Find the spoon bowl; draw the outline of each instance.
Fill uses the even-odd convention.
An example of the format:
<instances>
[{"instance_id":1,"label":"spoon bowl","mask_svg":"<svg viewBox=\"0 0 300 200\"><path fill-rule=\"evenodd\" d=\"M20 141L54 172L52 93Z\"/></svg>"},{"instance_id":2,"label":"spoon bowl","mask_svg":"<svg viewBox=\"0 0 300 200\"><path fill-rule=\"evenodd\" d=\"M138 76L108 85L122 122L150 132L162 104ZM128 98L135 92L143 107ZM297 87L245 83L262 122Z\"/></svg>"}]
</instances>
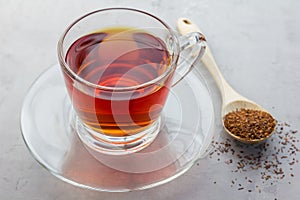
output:
<instances>
[{"instance_id":1,"label":"spoon bowl","mask_svg":"<svg viewBox=\"0 0 300 200\"><path fill-rule=\"evenodd\" d=\"M265 112L273 118L268 111L256 103L246 98L235 91L227 82L224 78L219 69L213 57L208 45L206 45L206 49L204 54L201 60L205 66L211 74L215 81L221 93L222 99L222 111L221 111L223 126L226 132L231 136L237 140L244 143L251 144L262 142L268 139L275 131L275 124L270 134L265 135L263 138L256 139L244 138L236 135L227 129L224 123L224 119L227 114L233 112L243 109L247 109L252 110ZM202 33L198 27L190 20L186 18L181 18L177 20L177 25L179 32L183 35L192 32L198 32ZM274 123L276 122L274 119Z\"/></svg>"},{"instance_id":2,"label":"spoon bowl","mask_svg":"<svg viewBox=\"0 0 300 200\"><path fill-rule=\"evenodd\" d=\"M242 109L247 109L259 111L263 111L268 113L264 108L257 104L249 100L245 99L240 99L242 100L238 100L232 101L223 106L221 116L222 114L222 120L223 126L226 132L231 136L237 140L244 143L249 144L254 144L262 142L268 139L274 132L275 128L273 129L272 133L262 138L258 139L248 139L240 137L230 132L226 127L224 123L224 119L227 114L231 112Z\"/></svg>"}]
</instances>

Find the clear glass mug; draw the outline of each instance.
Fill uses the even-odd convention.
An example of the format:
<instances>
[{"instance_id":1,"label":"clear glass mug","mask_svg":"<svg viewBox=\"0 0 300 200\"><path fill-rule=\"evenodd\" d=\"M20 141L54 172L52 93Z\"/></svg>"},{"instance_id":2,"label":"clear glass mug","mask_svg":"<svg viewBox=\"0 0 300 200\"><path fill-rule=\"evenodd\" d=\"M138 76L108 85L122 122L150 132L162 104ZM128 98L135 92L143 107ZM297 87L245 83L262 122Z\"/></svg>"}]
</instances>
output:
<instances>
[{"instance_id":1,"label":"clear glass mug","mask_svg":"<svg viewBox=\"0 0 300 200\"><path fill-rule=\"evenodd\" d=\"M127 154L139 151L145 148L155 139L161 128L161 113L169 93L170 88L183 78L191 69L195 60L204 54L205 46L205 39L203 35L197 32L178 37L168 25L156 17L143 11L127 8L109 8L95 11L85 15L74 22L65 30L58 43L58 58L64 77L66 86L74 109L76 113L75 122L75 128L82 142L87 146L97 152L113 155ZM174 74L179 75L177 80L173 80Z\"/></svg>"}]
</instances>

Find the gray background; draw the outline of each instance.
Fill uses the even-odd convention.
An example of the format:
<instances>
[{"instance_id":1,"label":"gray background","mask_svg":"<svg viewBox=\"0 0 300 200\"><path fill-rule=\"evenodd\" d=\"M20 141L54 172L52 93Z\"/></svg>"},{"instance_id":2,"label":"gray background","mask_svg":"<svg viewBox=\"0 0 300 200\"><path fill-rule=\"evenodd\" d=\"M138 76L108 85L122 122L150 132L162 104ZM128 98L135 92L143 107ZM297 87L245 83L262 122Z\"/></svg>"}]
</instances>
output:
<instances>
[{"instance_id":1,"label":"gray background","mask_svg":"<svg viewBox=\"0 0 300 200\"><path fill-rule=\"evenodd\" d=\"M0 199L48 199L66 200L71 199L172 199L225 199L229 198L262 199L274 199L275 195L281 199L288 195L288 199L298 199L297 191L300 185L300 179L295 179L285 192L286 185L278 184L276 195L268 194L259 194L253 195L231 192L229 188L221 184L213 184L208 174L198 166L194 167L181 177L165 185L143 191L124 193L106 193L90 191L74 187L57 179L39 165L32 157L24 144L19 127L19 118L22 101L31 84L37 76L47 68L57 62L56 51L56 44L60 35L66 26L77 17L93 10L106 7L124 6L137 8L148 11L158 16L175 28L177 17L188 17L198 24L206 36L218 64L228 82L238 91L247 97L257 102L269 110L278 120L290 123L293 129L299 129L300 111L299 103L300 73L299 69L300 61L300 2L296 0L254 0L250 1L242 0L229 0L225 1L217 0L150 0L146 1L134 0L48 0L40 1L26 0L0 0L0 131L1 137L0 144ZM215 164L207 159L202 162ZM210 167L207 163L201 166ZM214 166L222 171L222 167ZM217 131L220 122L218 120Z\"/></svg>"}]
</instances>

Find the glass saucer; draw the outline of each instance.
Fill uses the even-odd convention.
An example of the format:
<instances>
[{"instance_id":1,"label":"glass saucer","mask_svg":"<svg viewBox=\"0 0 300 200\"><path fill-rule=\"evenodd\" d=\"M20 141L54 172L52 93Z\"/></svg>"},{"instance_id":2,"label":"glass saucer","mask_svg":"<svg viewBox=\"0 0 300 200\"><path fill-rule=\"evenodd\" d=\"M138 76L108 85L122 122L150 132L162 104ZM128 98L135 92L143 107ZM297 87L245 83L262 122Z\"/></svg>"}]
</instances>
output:
<instances>
[{"instance_id":1,"label":"glass saucer","mask_svg":"<svg viewBox=\"0 0 300 200\"><path fill-rule=\"evenodd\" d=\"M213 136L214 130L214 110L211 96L205 80L197 69L193 69L182 81L172 88L162 115L162 128L154 142L141 151L124 156L116 156L96 154L84 146L78 136L74 127L76 117L67 94L59 65L55 65L40 75L31 87L23 103L21 114L21 128L24 140L34 158L44 167L54 175L62 180L77 186L100 191L121 192L150 188L170 181L187 171L197 161L205 156Z\"/></svg>"}]
</instances>

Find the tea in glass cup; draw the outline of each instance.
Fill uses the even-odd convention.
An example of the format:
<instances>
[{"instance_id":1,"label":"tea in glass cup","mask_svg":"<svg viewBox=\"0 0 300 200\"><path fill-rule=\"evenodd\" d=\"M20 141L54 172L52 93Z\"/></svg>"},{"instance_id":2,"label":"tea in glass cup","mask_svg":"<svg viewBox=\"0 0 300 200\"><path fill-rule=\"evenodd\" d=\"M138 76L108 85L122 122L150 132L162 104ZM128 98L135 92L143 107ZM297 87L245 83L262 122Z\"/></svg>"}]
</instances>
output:
<instances>
[{"instance_id":1,"label":"tea in glass cup","mask_svg":"<svg viewBox=\"0 0 300 200\"><path fill-rule=\"evenodd\" d=\"M58 44L58 55L67 88L72 104L77 116L75 120L77 133L85 145L101 153L117 155L132 153L140 150L146 147L153 141L160 130L161 114L173 82L173 76L176 71L181 51L191 47L200 57L205 47L203 34L195 33L178 38L172 30L164 22L152 15L142 11L126 8L111 8L96 11L88 14L75 21L64 33ZM190 70L191 64L185 70L185 74Z\"/></svg>"}]
</instances>

